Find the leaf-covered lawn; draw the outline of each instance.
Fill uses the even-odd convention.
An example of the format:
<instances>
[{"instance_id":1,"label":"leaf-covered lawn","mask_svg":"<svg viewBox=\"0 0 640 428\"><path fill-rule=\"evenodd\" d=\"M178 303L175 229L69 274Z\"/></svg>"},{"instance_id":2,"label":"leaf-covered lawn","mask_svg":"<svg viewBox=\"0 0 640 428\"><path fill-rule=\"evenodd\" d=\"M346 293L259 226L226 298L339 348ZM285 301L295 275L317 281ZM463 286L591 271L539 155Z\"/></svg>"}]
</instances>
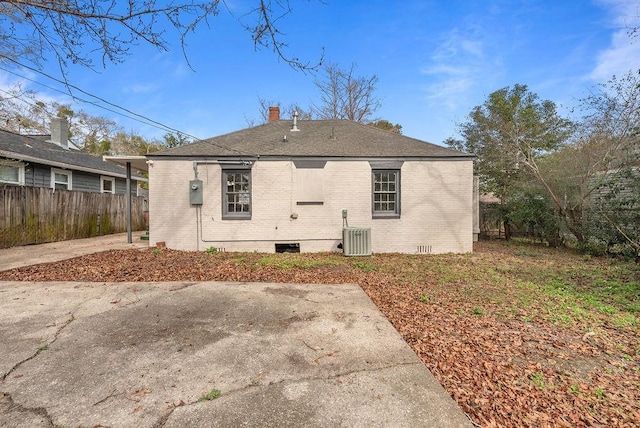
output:
<instances>
[{"instance_id":1,"label":"leaf-covered lawn","mask_svg":"<svg viewBox=\"0 0 640 428\"><path fill-rule=\"evenodd\" d=\"M166 249L114 250L65 261L0 272L0 280L117 282L122 281L259 281L315 283L356 283L360 285L473 421L482 426L639 426L640 419L640 266L618 260L587 258L570 252L515 243L484 242L476 244L473 255L378 255L368 258L348 258L338 254L278 254L183 252Z\"/></svg>"}]
</instances>

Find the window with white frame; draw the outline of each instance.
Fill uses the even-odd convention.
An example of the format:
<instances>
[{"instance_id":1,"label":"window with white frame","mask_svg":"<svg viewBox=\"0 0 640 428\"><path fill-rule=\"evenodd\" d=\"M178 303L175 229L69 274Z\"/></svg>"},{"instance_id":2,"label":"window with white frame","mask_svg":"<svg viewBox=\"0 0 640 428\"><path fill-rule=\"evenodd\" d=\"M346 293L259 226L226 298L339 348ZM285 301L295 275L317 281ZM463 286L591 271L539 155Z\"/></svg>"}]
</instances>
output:
<instances>
[{"instance_id":1,"label":"window with white frame","mask_svg":"<svg viewBox=\"0 0 640 428\"><path fill-rule=\"evenodd\" d=\"M101 184L101 188L100 189L101 193L108 193L115 194L115 180L113 177L101 176L100 179Z\"/></svg>"},{"instance_id":2,"label":"window with white frame","mask_svg":"<svg viewBox=\"0 0 640 428\"><path fill-rule=\"evenodd\" d=\"M374 218L396 218L400 217L400 170L374 170L372 172L372 214Z\"/></svg>"},{"instance_id":3,"label":"window with white frame","mask_svg":"<svg viewBox=\"0 0 640 428\"><path fill-rule=\"evenodd\" d=\"M0 161L0 182L20 185L24 185L25 181L25 171L24 164L17 162L8 161L6 162Z\"/></svg>"},{"instance_id":4,"label":"window with white frame","mask_svg":"<svg viewBox=\"0 0 640 428\"><path fill-rule=\"evenodd\" d=\"M72 171L63 170L52 168L51 171L51 188L58 190L72 190Z\"/></svg>"},{"instance_id":5,"label":"window with white frame","mask_svg":"<svg viewBox=\"0 0 640 428\"><path fill-rule=\"evenodd\" d=\"M222 214L223 219L251 219L251 169L224 169L222 172L223 189Z\"/></svg>"}]
</instances>

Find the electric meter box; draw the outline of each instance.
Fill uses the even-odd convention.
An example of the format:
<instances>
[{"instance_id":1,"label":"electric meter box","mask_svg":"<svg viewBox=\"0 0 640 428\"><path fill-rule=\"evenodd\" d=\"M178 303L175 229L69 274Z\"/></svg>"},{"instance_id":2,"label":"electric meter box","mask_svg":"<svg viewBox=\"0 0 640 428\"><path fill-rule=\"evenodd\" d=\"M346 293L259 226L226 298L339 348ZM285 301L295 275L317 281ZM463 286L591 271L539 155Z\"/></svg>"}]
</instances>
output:
<instances>
[{"instance_id":1,"label":"electric meter box","mask_svg":"<svg viewBox=\"0 0 640 428\"><path fill-rule=\"evenodd\" d=\"M191 180L190 183L190 201L191 205L203 205L203 184L202 180Z\"/></svg>"}]
</instances>

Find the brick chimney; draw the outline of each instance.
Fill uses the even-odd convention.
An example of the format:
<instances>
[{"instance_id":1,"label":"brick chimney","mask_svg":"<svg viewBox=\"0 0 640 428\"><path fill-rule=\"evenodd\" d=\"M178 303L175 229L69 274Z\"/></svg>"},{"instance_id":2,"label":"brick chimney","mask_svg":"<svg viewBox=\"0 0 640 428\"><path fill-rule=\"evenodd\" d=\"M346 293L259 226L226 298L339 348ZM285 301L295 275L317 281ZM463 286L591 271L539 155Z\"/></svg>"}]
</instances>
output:
<instances>
[{"instance_id":1,"label":"brick chimney","mask_svg":"<svg viewBox=\"0 0 640 428\"><path fill-rule=\"evenodd\" d=\"M269 107L269 122L278 121L280 120L280 110L278 106L271 106L273 107Z\"/></svg>"},{"instance_id":2,"label":"brick chimney","mask_svg":"<svg viewBox=\"0 0 640 428\"><path fill-rule=\"evenodd\" d=\"M65 149L68 149L68 125L67 121L63 118L55 117L51 119L50 129L51 135L50 143L51 142Z\"/></svg>"}]
</instances>

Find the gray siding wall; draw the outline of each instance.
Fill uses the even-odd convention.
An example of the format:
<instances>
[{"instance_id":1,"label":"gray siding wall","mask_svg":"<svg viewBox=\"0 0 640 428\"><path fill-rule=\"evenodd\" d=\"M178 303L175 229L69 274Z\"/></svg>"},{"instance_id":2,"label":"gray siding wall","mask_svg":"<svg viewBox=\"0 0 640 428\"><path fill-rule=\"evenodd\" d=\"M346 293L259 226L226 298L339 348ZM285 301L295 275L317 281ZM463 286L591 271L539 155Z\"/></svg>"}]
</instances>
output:
<instances>
[{"instance_id":1,"label":"gray siding wall","mask_svg":"<svg viewBox=\"0 0 640 428\"><path fill-rule=\"evenodd\" d=\"M43 164L29 163L25 168L25 186L34 187L44 187L49 188L51 185L51 167ZM100 192L100 174L94 174L81 171L72 170L72 190L87 192ZM126 179L122 178L115 178L115 182L116 194L126 194ZM132 178L132 194L137 196L137 188L138 182ZM109 173L105 173L104 176L110 177Z\"/></svg>"},{"instance_id":2,"label":"gray siding wall","mask_svg":"<svg viewBox=\"0 0 640 428\"><path fill-rule=\"evenodd\" d=\"M72 171L72 190L78 191L89 192L100 192L100 175L92 174L84 172L78 171Z\"/></svg>"},{"instance_id":3,"label":"gray siding wall","mask_svg":"<svg viewBox=\"0 0 640 428\"><path fill-rule=\"evenodd\" d=\"M116 178L116 193L119 194L125 194L126 192L126 179L120 178ZM131 192L133 195L137 195L137 190L138 182L134 179L132 179L131 184Z\"/></svg>"}]
</instances>

